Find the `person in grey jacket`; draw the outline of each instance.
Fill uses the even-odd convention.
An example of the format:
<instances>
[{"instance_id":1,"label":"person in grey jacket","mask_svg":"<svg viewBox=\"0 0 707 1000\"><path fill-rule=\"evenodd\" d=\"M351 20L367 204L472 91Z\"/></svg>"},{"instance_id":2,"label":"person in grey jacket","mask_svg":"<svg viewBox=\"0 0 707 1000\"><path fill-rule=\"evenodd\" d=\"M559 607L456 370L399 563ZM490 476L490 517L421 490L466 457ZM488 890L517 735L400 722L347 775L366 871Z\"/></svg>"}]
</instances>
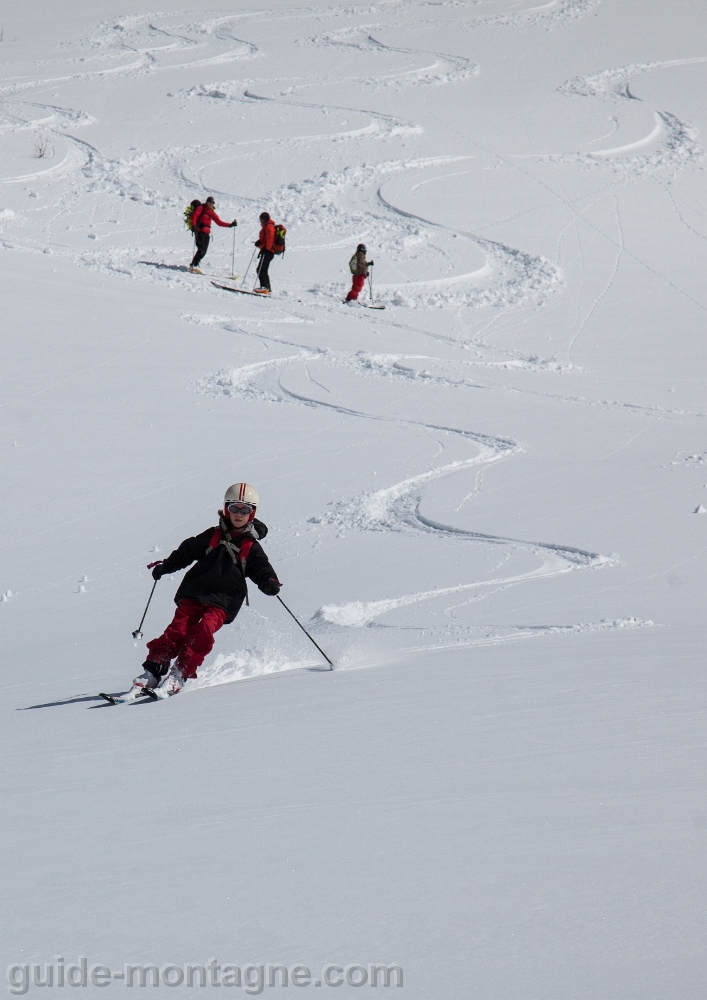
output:
<instances>
[{"instance_id":1,"label":"person in grey jacket","mask_svg":"<svg viewBox=\"0 0 707 1000\"><path fill-rule=\"evenodd\" d=\"M374 265L374 261L366 261L366 246L361 242L357 247L356 254L350 259L349 266L353 274L352 286L344 301L347 302L357 300L359 294L363 288L369 273L368 269Z\"/></svg>"}]
</instances>

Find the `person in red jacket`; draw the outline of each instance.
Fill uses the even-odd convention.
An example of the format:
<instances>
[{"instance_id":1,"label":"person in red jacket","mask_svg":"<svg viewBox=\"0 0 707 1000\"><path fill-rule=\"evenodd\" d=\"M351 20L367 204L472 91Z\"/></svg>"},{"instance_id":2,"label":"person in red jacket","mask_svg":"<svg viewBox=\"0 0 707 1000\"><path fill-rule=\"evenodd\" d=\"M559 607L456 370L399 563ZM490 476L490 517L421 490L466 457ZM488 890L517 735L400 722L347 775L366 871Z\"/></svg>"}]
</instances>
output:
<instances>
[{"instance_id":1,"label":"person in red jacket","mask_svg":"<svg viewBox=\"0 0 707 1000\"><path fill-rule=\"evenodd\" d=\"M268 271L271 262L274 256L273 247L275 239L275 224L267 212L261 212L260 217L261 229L255 245L260 249L257 273L260 285L255 291L265 294L270 294L271 289Z\"/></svg>"},{"instance_id":2,"label":"person in red jacket","mask_svg":"<svg viewBox=\"0 0 707 1000\"><path fill-rule=\"evenodd\" d=\"M230 223L222 221L216 213L214 197L209 196L204 204L196 207L191 217L191 221L195 235L196 250L189 269L193 273L202 273L199 269L199 265L208 250L210 239L211 225L214 221L217 225L227 228L234 227L238 224L235 219Z\"/></svg>"}]
</instances>

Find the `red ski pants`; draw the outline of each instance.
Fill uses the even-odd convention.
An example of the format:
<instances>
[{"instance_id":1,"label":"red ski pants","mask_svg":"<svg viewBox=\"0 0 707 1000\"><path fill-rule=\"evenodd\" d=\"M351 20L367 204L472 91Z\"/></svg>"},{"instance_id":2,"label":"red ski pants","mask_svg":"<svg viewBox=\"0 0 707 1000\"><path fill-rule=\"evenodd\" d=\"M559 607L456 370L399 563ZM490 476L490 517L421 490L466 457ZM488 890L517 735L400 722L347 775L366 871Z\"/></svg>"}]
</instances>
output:
<instances>
[{"instance_id":1,"label":"red ski pants","mask_svg":"<svg viewBox=\"0 0 707 1000\"><path fill-rule=\"evenodd\" d=\"M365 284L365 276L363 275L357 274L353 276L352 287L348 294L345 301L356 300L359 294L363 289Z\"/></svg>"},{"instance_id":2,"label":"red ski pants","mask_svg":"<svg viewBox=\"0 0 707 1000\"><path fill-rule=\"evenodd\" d=\"M179 602L173 619L161 637L148 641L149 660L166 665L176 656L178 667L186 678L195 678L199 667L214 645L214 635L223 625L228 613L220 607L205 604L189 599L184 599Z\"/></svg>"}]
</instances>

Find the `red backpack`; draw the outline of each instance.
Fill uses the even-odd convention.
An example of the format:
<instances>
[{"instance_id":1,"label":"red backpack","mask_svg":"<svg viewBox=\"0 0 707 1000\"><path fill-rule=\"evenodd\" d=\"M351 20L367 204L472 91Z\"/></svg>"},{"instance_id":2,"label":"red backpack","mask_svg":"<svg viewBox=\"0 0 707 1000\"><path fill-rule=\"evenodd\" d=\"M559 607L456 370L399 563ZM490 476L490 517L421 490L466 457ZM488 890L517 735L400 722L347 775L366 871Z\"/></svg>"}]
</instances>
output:
<instances>
[{"instance_id":1,"label":"red backpack","mask_svg":"<svg viewBox=\"0 0 707 1000\"><path fill-rule=\"evenodd\" d=\"M245 538L242 540L239 553L240 557L240 564L236 558L233 547L227 540L221 538L221 527L215 529L205 553L207 555L219 546L222 542L235 564L240 566L246 586L246 605L249 606L249 600L246 575L246 565L249 554L253 544L253 538Z\"/></svg>"}]
</instances>

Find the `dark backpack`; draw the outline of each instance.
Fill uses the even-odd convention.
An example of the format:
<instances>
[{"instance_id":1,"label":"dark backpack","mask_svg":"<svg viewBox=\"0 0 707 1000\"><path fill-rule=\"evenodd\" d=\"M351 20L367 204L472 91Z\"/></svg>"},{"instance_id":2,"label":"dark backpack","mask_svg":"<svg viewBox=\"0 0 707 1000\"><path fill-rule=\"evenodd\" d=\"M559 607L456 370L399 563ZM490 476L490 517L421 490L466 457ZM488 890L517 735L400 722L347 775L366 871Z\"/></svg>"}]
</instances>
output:
<instances>
[{"instance_id":1,"label":"dark backpack","mask_svg":"<svg viewBox=\"0 0 707 1000\"><path fill-rule=\"evenodd\" d=\"M192 232L194 232L194 226L192 220L193 212L202 204L198 199L194 199L184 210L184 222L186 227Z\"/></svg>"}]
</instances>

